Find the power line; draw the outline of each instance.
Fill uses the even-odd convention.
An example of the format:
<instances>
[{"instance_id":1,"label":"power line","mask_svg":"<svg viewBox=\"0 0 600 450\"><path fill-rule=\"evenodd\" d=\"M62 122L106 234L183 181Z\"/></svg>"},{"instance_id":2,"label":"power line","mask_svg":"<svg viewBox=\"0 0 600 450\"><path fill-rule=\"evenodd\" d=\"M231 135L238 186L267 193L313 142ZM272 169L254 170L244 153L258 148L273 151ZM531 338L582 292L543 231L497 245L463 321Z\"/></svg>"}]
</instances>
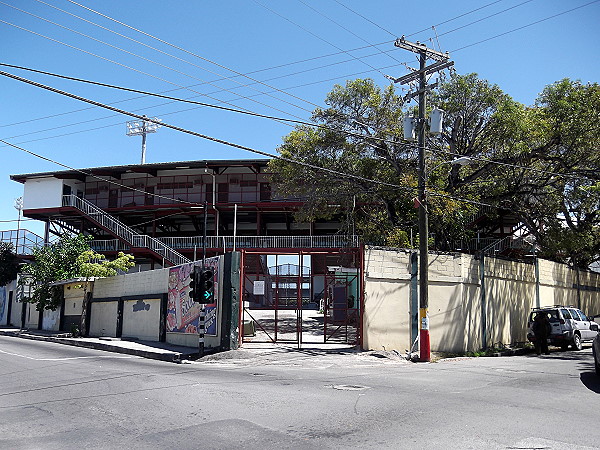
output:
<instances>
[{"instance_id":1,"label":"power line","mask_svg":"<svg viewBox=\"0 0 600 450\"><path fill-rule=\"evenodd\" d=\"M397 35L388 30L371 20L348 6L344 4L338 0L334 0L336 3L360 17L387 33L394 37L396 39Z\"/></svg>"},{"instance_id":2,"label":"power line","mask_svg":"<svg viewBox=\"0 0 600 450\"><path fill-rule=\"evenodd\" d=\"M186 63L220 77L219 81L225 79L232 81L239 84L243 87L252 86L248 84L244 85L233 78L224 76L215 72L186 60L134 39L103 26L74 14L51 5L41 0L35 0L38 2L46 5L71 16L88 23L140 45L144 46L160 53ZM204 81L180 71L147 59L138 55L134 55L141 58L170 69L187 76L202 81L206 84L213 84L210 82ZM279 101L282 101L292 106L294 106L300 109L305 109L297 105L256 89L252 88L256 91L269 96ZM277 89L271 86L268 86L269 88L293 97L291 94ZM115 47L110 44L98 40L90 36L84 35L85 36L110 46ZM296 98L314 106L319 106L306 100L297 97ZM69 30L77 33L79 32L69 29ZM118 49L129 53L126 50ZM56 24L57 25L63 27L62 25Z\"/></svg>"},{"instance_id":3,"label":"power line","mask_svg":"<svg viewBox=\"0 0 600 450\"><path fill-rule=\"evenodd\" d=\"M95 107L87 107L74 110L17 122L3 125L0 125L1 128L19 125L36 121L43 120L84 111L95 109ZM288 74L281 75L264 80L265 81L270 81L280 79L297 75L348 62L353 61L352 58L313 68L306 69ZM286 90L297 89L297 88L330 81L340 78L346 78L364 74L371 71L364 71L362 72L348 74L337 77L284 88ZM143 95L108 103L111 104L116 104L136 100L146 97ZM160 94L182 90L184 88L176 88L163 91L160 92ZM217 91L208 92L207 95L210 95L223 92L223 88ZM387 69L397 66L395 65L380 67L380 69ZM373 53L364 57L376 56L380 53ZM162 106L173 102L168 102L163 104L150 107ZM198 84L187 86L186 88L196 87ZM199 94L198 96L204 96L204 94ZM395 50L385 51L390 52Z\"/></svg>"},{"instance_id":4,"label":"power line","mask_svg":"<svg viewBox=\"0 0 600 450\"><path fill-rule=\"evenodd\" d=\"M322 12L318 10L312 6L308 4L303 0L297 0L301 3L313 11L325 18L344 30L366 43L370 45L370 42L369 42L347 27L341 24L337 21L331 18ZM388 53L384 53L383 50L378 49L380 53L390 57L390 58L399 63L402 64L400 61Z\"/></svg>"},{"instance_id":5,"label":"power line","mask_svg":"<svg viewBox=\"0 0 600 450\"><path fill-rule=\"evenodd\" d=\"M249 147L206 135L164 122L160 122L153 119L92 100L64 91L30 80L2 71L0 71L0 75L6 76L13 79L62 95L90 104L117 112L121 114L150 122L156 123L164 127L171 129L235 148L271 158L288 162L306 167L311 169L361 181L402 189L413 190L402 186L398 185L342 172L289 158L284 157ZM0 140L6 144L15 147L13 144ZM50 159L36 155L41 158L50 161ZM62 164L65 167L69 167Z\"/></svg>"},{"instance_id":6,"label":"power line","mask_svg":"<svg viewBox=\"0 0 600 450\"><path fill-rule=\"evenodd\" d=\"M383 76L385 75L379 70L371 65L360 58L356 57L348 52L344 50L332 43L314 33L305 27L293 21L287 17L277 12L271 8L263 4L256 0L253 0L255 3L294 25L316 38L324 42L342 52L347 54L356 60L368 66L373 70L377 71ZM73 1L69 0L67 1Z\"/></svg>"},{"instance_id":7,"label":"power line","mask_svg":"<svg viewBox=\"0 0 600 450\"><path fill-rule=\"evenodd\" d=\"M157 93L119 86L85 79L63 75L45 71L4 63L0 63L0 66L9 67L41 74L83 83L129 92L141 94L148 96L172 100L178 102L194 104L206 107L218 109L232 112L275 120L303 124L311 124L303 121L284 118L261 114L246 110L221 106L213 104L169 96ZM227 103L222 101L222 103Z\"/></svg>"},{"instance_id":8,"label":"power line","mask_svg":"<svg viewBox=\"0 0 600 450\"><path fill-rule=\"evenodd\" d=\"M397 142L391 140L363 135L359 133L354 133L349 131L333 129L325 125L302 121L272 116L211 104L185 99L129 88L79 78L67 76L45 71L4 63L0 63L0 66L4 66L46 75L69 80L130 92L171 100L175 102L188 103L242 114L262 118L283 122L289 122L343 133L350 136L396 144ZM79 122L78 124L86 123L97 119L91 119L91 120ZM41 132L50 130L42 130Z\"/></svg>"},{"instance_id":9,"label":"power line","mask_svg":"<svg viewBox=\"0 0 600 450\"><path fill-rule=\"evenodd\" d=\"M473 13L493 5L499 3L504 0L495 0L495 1L474 9L461 14L452 18L439 23L432 26L437 27ZM421 33L427 31L431 29L431 27L429 27L419 31L406 35L406 37L410 37Z\"/></svg>"},{"instance_id":10,"label":"power line","mask_svg":"<svg viewBox=\"0 0 600 450\"><path fill-rule=\"evenodd\" d=\"M474 161L495 164L500 166L532 171L547 175L576 179L583 181L590 180L594 180L584 176L554 172L536 168L534 167L529 167L511 163L502 162L478 156L468 156L468 158ZM425 150L435 153L441 153L455 157L461 157L465 155L437 149L429 147Z\"/></svg>"},{"instance_id":11,"label":"power line","mask_svg":"<svg viewBox=\"0 0 600 450\"><path fill-rule=\"evenodd\" d=\"M165 79L140 70L113 60L85 50L50 37L36 32L9 22L4 21L0 19L0 21L6 24L41 37L101 59L156 79L172 85L177 86L182 89L186 89L196 93L233 106L232 103L215 98L207 94L202 93ZM190 75L185 74L177 70L151 60L107 43L99 41L109 46L113 47L122 51L158 65L188 76L194 79L210 84L211 83ZM256 100L250 100L294 117L299 117L292 114L266 104ZM225 88L221 88L213 84L214 86L232 93L240 97L240 98L249 99L249 98ZM83 34L73 30L70 30L78 34ZM96 41L97 39L84 35Z\"/></svg>"},{"instance_id":12,"label":"power line","mask_svg":"<svg viewBox=\"0 0 600 450\"><path fill-rule=\"evenodd\" d=\"M280 90L264 83L247 75L230 68L190 51L152 35L109 16L101 13L86 6L78 3L72 0L67 0L69 2L123 26L160 42L171 47L195 57L224 69L255 82L293 97L304 102L311 103L301 98ZM228 80L232 78L224 77Z\"/></svg>"},{"instance_id":13,"label":"power line","mask_svg":"<svg viewBox=\"0 0 600 450\"><path fill-rule=\"evenodd\" d=\"M340 54L371 47L377 48L378 45L388 44L390 42L383 42L381 43L367 46L359 47L349 50L342 52L333 53L316 57L306 59L281 65L271 67L257 70L249 73L258 73L260 72L288 66L328 57L333 56ZM293 76L301 73L305 73L309 71L319 70L319 69L334 65L337 65L354 60L355 59L351 59L320 66L302 71L294 72L294 73L271 78L264 81L271 81L277 79L283 78L289 76ZM51 118L59 116L82 111L92 109L92 107L88 108L85 108L63 113L37 118L5 125L0 125L0 129L2 127L17 125L43 119ZM439 23L438 26L452 21L494 4L502 0L497 1L493 2L460 15ZM40 0L35 0L45 4L61 11L85 21L112 32L120 36L122 36L121 34L114 31L106 28L80 17L68 12L62 10L46 3ZM330 79L309 83L302 85L286 88L287 90L295 88L332 80L337 78L330 78ZM164 91L162 92L169 92L181 89L188 89L192 87L199 86L197 85L190 86L184 87L179 87L175 89ZM114 104L135 99L142 98L140 97L135 97L131 99L127 99L111 103ZM360 73L350 74L341 77L348 77L363 74L367 72L358 72ZM207 94L207 96L224 91L226 89L221 89ZM395 66L387 66L379 69L384 69L393 67ZM378 54L372 54L364 56L367 57L374 56ZM443 34L447 34L457 30L452 30ZM149 46L147 47L154 49L154 47ZM218 80L213 80L213 82L220 81ZM140 41L132 40L135 42L139 42ZM380 53L383 51L378 49ZM148 46L145 44L140 43L140 44ZM419 33L412 33L411 35ZM155 49L159 52L161 50ZM211 82L201 83L204 84ZM341 4L339 1L335 0L336 1ZM198 95L204 95L203 93ZM488 18L492 16L487 16ZM354 11L356 14L359 14ZM476 22L472 22L472 24ZM176 58L176 56L172 56ZM128 37L124 36L129 39Z\"/></svg>"},{"instance_id":14,"label":"power line","mask_svg":"<svg viewBox=\"0 0 600 450\"><path fill-rule=\"evenodd\" d=\"M388 139L366 136L361 134L343 130L333 129L325 125L270 116L209 104L157 94L150 92L127 88L58 74L4 63L0 63L0 66L5 66L65 79L111 88L133 92L156 97L169 99L178 102L194 104L253 116L263 118L281 121L288 121L294 123L337 132L350 136L394 144L398 144L399 142ZM472 160L481 162L490 163L502 166L534 171L544 174L584 180L588 178L575 175L565 174L548 171L546 170L493 160L481 157L469 156ZM464 156L460 154L438 149L431 147L424 147L428 151L457 157ZM86 123L90 121L84 121L76 124ZM119 110L115 109L120 114L124 114ZM39 132L48 131L52 129L39 131ZM14 136L10 138L21 137L19 136ZM20 79L21 82L26 79Z\"/></svg>"},{"instance_id":15,"label":"power line","mask_svg":"<svg viewBox=\"0 0 600 450\"><path fill-rule=\"evenodd\" d=\"M527 0L523 2L492 14L474 21L453 29L440 34L439 36L443 36L454 32L467 27L503 13L521 6L525 4L529 3L534 0Z\"/></svg>"},{"instance_id":16,"label":"power line","mask_svg":"<svg viewBox=\"0 0 600 450\"><path fill-rule=\"evenodd\" d=\"M595 3L598 3L600 0L594 0L587 3L553 15L527 24L510 30L493 36L476 42L456 49L451 52L456 52L497 38L529 27L551 19L568 13L585 7Z\"/></svg>"},{"instance_id":17,"label":"power line","mask_svg":"<svg viewBox=\"0 0 600 450\"><path fill-rule=\"evenodd\" d=\"M344 130L333 129L325 125L270 116L215 105L148 92L94 81L77 78L10 64L0 63L0 66L4 66L74 81L142 94L172 100L176 102L188 103L258 117L280 121L284 121L342 133L349 136L389 143L394 144L398 144L399 142L388 139L373 137ZM528 167L515 164L498 161L480 157L469 156L472 160L525 170L530 170L549 175L565 177L583 180L588 178L580 176L558 173L532 167ZM428 151L457 157L464 156L460 154L434 148L430 147L423 147ZM0 72L0 74L14 78L20 81L25 81L25 79L18 77L14 77L5 72ZM123 114L122 110L105 106L108 108ZM90 121L84 121L73 125L85 123ZM52 129L38 131L41 132L52 130ZM21 137L19 136L14 136L10 138Z\"/></svg>"},{"instance_id":18,"label":"power line","mask_svg":"<svg viewBox=\"0 0 600 450\"><path fill-rule=\"evenodd\" d=\"M95 127L91 129L83 130L47 137L18 142L21 144L40 141L42 140L51 139L92 131L95 131L101 128L106 128L114 126L120 126L123 124L119 122L119 123L109 125L101 127ZM289 89L293 89L312 85L336 80L339 77L335 77L327 79L316 81L290 87ZM160 116L165 116L182 112L186 112L197 108L187 108L189 109L180 110L168 113L161 113ZM365 74L371 71L363 71L345 75L348 77L352 77ZM173 103L173 101L157 105L156 105L143 109L145 110ZM71 125L65 125L51 128L42 131L49 131L53 129L58 129L66 127ZM18 136L24 136L38 133L36 132L30 132ZM127 100L123 100L121 101L109 103L112 104L118 104ZM383 67L383 69L394 67L394 65ZM381 138L371 137L371 139L384 140ZM85 109L91 109L96 108L93 106ZM365 138L362 134L361 137ZM80 110L75 110L76 112Z\"/></svg>"},{"instance_id":19,"label":"power line","mask_svg":"<svg viewBox=\"0 0 600 450\"><path fill-rule=\"evenodd\" d=\"M325 172L338 177L352 179L391 188L399 189L410 192L414 192L413 188L376 180L323 167L290 158L288 158L273 154L205 135L160 121L160 125L168 128L208 140L271 158L302 166L318 172ZM151 194L144 191L93 175L83 170L74 168L0 139L0 141L9 146L20 150L39 158L97 179L135 191L154 196L190 205L199 206L203 206L203 204L181 200L158 194ZM29 80L1 71L0 74L71 98L91 104L142 120L143 119L153 122L152 119L91 100ZM482 205L483 206L495 206L489 204L438 193L428 192L429 195L451 198L457 201Z\"/></svg>"}]
</instances>

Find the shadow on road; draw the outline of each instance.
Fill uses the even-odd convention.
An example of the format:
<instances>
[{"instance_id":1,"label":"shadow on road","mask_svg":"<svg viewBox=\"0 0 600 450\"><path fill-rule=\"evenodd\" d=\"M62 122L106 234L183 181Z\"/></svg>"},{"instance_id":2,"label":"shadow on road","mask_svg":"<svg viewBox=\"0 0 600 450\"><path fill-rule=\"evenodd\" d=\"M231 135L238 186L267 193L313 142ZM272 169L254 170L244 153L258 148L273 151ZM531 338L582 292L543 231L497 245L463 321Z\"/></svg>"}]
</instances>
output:
<instances>
[{"instance_id":1,"label":"shadow on road","mask_svg":"<svg viewBox=\"0 0 600 450\"><path fill-rule=\"evenodd\" d=\"M580 375L581 382L590 390L600 395L600 377L596 375L594 371L588 371L586 372L582 372Z\"/></svg>"}]
</instances>

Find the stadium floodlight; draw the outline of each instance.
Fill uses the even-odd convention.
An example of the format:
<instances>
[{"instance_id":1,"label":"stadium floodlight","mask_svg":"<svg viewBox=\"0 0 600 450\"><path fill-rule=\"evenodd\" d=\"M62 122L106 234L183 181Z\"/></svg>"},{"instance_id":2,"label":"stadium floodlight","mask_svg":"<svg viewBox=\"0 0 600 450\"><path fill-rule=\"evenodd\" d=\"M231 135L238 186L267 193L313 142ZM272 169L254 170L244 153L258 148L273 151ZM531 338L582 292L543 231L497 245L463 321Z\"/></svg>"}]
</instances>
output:
<instances>
[{"instance_id":1,"label":"stadium floodlight","mask_svg":"<svg viewBox=\"0 0 600 450\"><path fill-rule=\"evenodd\" d=\"M150 119L143 115L144 120L138 120L130 121L126 122L127 130L127 136L135 136L142 135L142 149L141 164L145 164L146 144L146 134L156 132L161 125L160 124L161 119L155 118L150 118Z\"/></svg>"}]
</instances>

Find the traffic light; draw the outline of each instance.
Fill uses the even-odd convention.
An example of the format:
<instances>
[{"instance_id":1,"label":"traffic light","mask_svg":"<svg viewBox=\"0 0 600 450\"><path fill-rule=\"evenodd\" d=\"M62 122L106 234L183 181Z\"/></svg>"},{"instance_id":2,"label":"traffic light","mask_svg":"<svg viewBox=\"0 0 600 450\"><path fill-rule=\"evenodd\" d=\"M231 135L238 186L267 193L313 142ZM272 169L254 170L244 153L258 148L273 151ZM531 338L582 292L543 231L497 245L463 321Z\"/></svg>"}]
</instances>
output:
<instances>
[{"instance_id":1,"label":"traffic light","mask_svg":"<svg viewBox=\"0 0 600 450\"><path fill-rule=\"evenodd\" d=\"M202 269L199 282L199 291L201 299L197 301L201 303L208 304L213 303L214 299L214 284L213 280L214 276L214 269L206 268Z\"/></svg>"},{"instance_id":2,"label":"traffic light","mask_svg":"<svg viewBox=\"0 0 600 450\"><path fill-rule=\"evenodd\" d=\"M197 266L194 266L192 271L190 274L189 295L194 302L201 302L201 289L200 285L201 273L201 268Z\"/></svg>"}]
</instances>

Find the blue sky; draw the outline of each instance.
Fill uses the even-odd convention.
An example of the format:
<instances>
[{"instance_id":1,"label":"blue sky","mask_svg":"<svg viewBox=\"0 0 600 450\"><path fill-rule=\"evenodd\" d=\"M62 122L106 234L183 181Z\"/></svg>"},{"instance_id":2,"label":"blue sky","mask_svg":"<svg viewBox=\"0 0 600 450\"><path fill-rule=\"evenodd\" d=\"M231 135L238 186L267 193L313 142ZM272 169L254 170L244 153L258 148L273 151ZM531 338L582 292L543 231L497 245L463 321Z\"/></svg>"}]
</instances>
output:
<instances>
[{"instance_id":1,"label":"blue sky","mask_svg":"<svg viewBox=\"0 0 600 450\"><path fill-rule=\"evenodd\" d=\"M449 53L459 74L475 72L501 88L519 102L531 105L544 86L566 77L598 83L600 1L572 0L429 1L424 3L388 1L323 0L165 1L146 0L142 2L70 0L1 0L0 11L0 62L210 103L243 109L274 116L306 120L335 84L343 84L349 79L372 77L381 87L389 84L383 75L401 76L417 65L414 55L393 45L395 38L402 35ZM77 168L140 163L141 137L127 137L125 123L130 118L73 100L5 77L0 77L0 138L62 164ZM5 71L135 113L161 118L164 122L273 154L291 127L280 122L159 99L0 67ZM186 160L255 158L259 156L163 128L147 137L147 163ZM60 166L0 143L0 230L16 229L17 212L13 201L22 194L22 185L8 179L10 174L62 170ZM41 225L25 221L22 225L40 233Z\"/></svg>"}]
</instances>

